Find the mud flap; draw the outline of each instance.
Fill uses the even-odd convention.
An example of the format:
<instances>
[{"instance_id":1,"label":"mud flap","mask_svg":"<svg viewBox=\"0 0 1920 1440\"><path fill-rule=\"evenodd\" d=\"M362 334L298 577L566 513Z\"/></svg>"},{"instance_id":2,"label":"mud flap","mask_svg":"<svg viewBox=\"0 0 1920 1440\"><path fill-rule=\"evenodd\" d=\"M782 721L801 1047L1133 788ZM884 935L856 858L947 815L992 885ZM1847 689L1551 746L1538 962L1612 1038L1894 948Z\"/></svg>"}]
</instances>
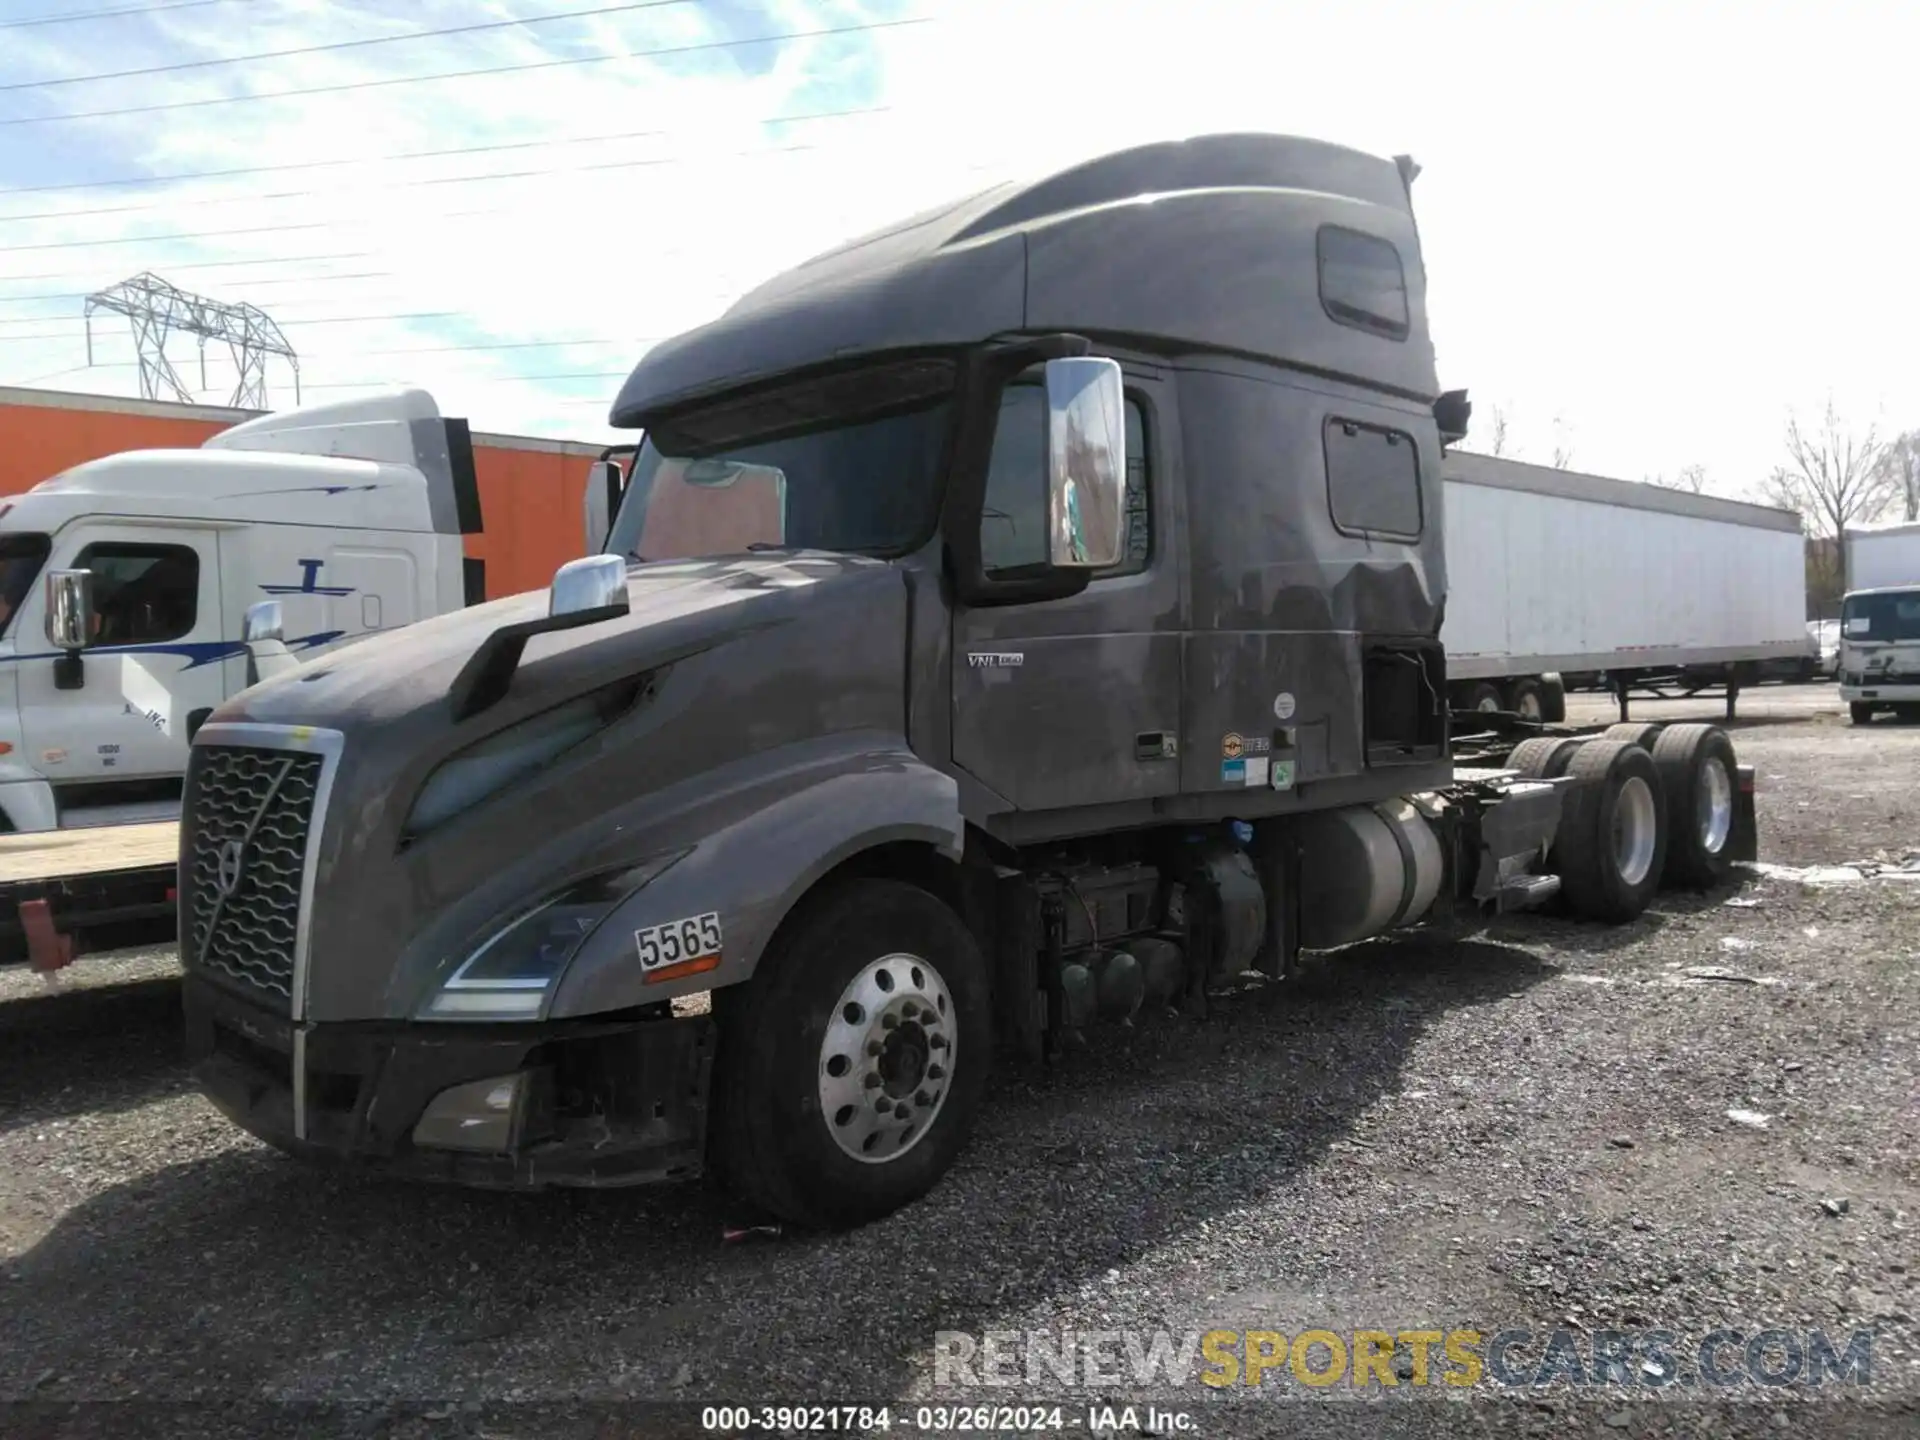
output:
<instances>
[{"instance_id":1,"label":"mud flap","mask_svg":"<svg viewBox=\"0 0 1920 1440\"><path fill-rule=\"evenodd\" d=\"M1755 862L1758 858L1756 799L1756 771L1753 765L1736 765L1734 808L1732 832L1728 841L1728 857L1735 862Z\"/></svg>"}]
</instances>

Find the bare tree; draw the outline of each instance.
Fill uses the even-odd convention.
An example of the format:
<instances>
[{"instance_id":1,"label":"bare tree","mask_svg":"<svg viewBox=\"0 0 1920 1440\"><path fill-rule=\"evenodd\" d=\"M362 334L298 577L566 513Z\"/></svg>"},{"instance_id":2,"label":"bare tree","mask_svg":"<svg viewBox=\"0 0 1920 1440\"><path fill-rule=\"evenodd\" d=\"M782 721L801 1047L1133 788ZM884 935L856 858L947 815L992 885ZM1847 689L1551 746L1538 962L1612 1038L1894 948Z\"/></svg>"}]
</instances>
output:
<instances>
[{"instance_id":1,"label":"bare tree","mask_svg":"<svg viewBox=\"0 0 1920 1440\"><path fill-rule=\"evenodd\" d=\"M1843 591L1847 580L1844 534L1849 526L1877 518L1893 494L1892 471L1882 462L1885 449L1873 426L1858 434L1840 417L1830 398L1820 420L1812 427L1803 426L1797 416L1790 417L1786 436L1787 464L1777 468L1762 486L1762 494L1773 503L1801 514L1812 538L1837 540L1837 579Z\"/></svg>"},{"instance_id":2,"label":"bare tree","mask_svg":"<svg viewBox=\"0 0 1920 1440\"><path fill-rule=\"evenodd\" d=\"M1510 424L1508 412L1504 406L1496 405L1492 408L1489 447L1487 453L1495 457L1501 457L1506 454L1509 442L1509 432Z\"/></svg>"},{"instance_id":3,"label":"bare tree","mask_svg":"<svg viewBox=\"0 0 1920 1440\"><path fill-rule=\"evenodd\" d=\"M1920 520L1920 430L1913 430L1901 435L1887 445L1881 459L1892 501L1899 506L1902 521L1910 523Z\"/></svg>"},{"instance_id":4,"label":"bare tree","mask_svg":"<svg viewBox=\"0 0 1920 1440\"><path fill-rule=\"evenodd\" d=\"M1697 495L1709 493L1710 483L1705 467L1696 463L1682 468L1675 476L1669 477L1664 472L1648 478L1646 482L1659 487L1683 491Z\"/></svg>"},{"instance_id":5,"label":"bare tree","mask_svg":"<svg viewBox=\"0 0 1920 1440\"><path fill-rule=\"evenodd\" d=\"M1553 468L1564 470L1570 467L1574 454L1568 427L1563 417L1556 416L1553 421L1555 440L1551 462Z\"/></svg>"}]
</instances>

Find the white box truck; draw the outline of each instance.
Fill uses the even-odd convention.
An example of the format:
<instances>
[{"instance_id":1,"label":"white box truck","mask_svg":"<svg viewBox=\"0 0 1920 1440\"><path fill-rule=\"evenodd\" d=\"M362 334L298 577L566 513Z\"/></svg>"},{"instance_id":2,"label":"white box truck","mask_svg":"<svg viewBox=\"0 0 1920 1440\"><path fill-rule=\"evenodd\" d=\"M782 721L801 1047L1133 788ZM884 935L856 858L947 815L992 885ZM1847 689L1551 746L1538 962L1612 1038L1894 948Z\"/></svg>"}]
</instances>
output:
<instances>
[{"instance_id":1,"label":"white box truck","mask_svg":"<svg viewBox=\"0 0 1920 1440\"><path fill-rule=\"evenodd\" d=\"M1803 538L1799 518L1790 511L1464 452L1452 452L1445 459L1447 606L1443 630L1452 705L1458 709L1514 711L1533 718L1560 720L1561 686L1591 685L1624 694L1674 683L1689 693L1724 685L1731 713L1738 687L1767 678L1812 678L1818 650L1806 628Z\"/></svg>"},{"instance_id":2,"label":"white box truck","mask_svg":"<svg viewBox=\"0 0 1920 1440\"><path fill-rule=\"evenodd\" d=\"M178 811L189 740L200 718L250 683L244 617L261 602L279 602L288 650L303 657L478 601L462 538L481 526L467 422L443 418L424 390L407 390L262 416L215 435L197 449L137 449L79 464L0 504L0 830L26 832L171 819Z\"/></svg>"},{"instance_id":3,"label":"white box truck","mask_svg":"<svg viewBox=\"0 0 1920 1440\"><path fill-rule=\"evenodd\" d=\"M1890 710L1902 718L1920 717L1920 523L1849 530L1846 537L1848 592L1843 601L1839 642L1840 694L1854 724L1867 724L1881 711Z\"/></svg>"}]
</instances>

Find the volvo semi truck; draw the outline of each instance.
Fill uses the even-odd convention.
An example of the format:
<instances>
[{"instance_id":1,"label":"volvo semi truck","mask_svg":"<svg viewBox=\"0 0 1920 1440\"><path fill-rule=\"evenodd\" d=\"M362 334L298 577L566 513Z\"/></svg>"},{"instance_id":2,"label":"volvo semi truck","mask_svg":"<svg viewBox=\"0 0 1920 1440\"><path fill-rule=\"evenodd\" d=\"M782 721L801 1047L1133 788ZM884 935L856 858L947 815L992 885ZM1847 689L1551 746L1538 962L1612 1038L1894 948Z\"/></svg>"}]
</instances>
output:
<instances>
[{"instance_id":1,"label":"volvo semi truck","mask_svg":"<svg viewBox=\"0 0 1920 1440\"><path fill-rule=\"evenodd\" d=\"M610 410L637 442L588 489L592 549L538 594L478 606L364 640L225 701L193 741L180 836L180 931L188 1044L199 1086L232 1121L294 1155L482 1186L621 1185L709 1171L764 1210L804 1225L858 1224L913 1200L952 1166L978 1118L991 1065L1064 1053L1167 1006L1203 1015L1220 982L1397 930L1557 902L1601 923L1632 922L1662 885L1710 886L1753 844L1752 777L1718 727L1500 740L1448 706L1443 448L1467 433L1466 395L1438 387L1411 191L1416 166L1302 138L1225 135L1136 148L974 196L817 257L640 359Z\"/></svg>"}]
</instances>

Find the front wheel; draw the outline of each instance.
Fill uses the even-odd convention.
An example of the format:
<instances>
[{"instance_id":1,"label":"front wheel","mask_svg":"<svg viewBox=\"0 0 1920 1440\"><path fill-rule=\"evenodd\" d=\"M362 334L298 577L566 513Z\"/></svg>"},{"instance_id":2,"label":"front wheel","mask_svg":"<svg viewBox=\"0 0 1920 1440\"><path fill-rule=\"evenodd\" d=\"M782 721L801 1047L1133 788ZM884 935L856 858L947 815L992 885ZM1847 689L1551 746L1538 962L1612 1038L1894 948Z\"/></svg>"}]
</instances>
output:
<instances>
[{"instance_id":1,"label":"front wheel","mask_svg":"<svg viewBox=\"0 0 1920 1440\"><path fill-rule=\"evenodd\" d=\"M1859 726L1869 724L1873 718L1874 708L1870 703L1852 702L1849 706L1850 720L1853 725Z\"/></svg>"},{"instance_id":2,"label":"front wheel","mask_svg":"<svg viewBox=\"0 0 1920 1440\"><path fill-rule=\"evenodd\" d=\"M711 1148L721 1181L760 1207L793 1223L819 1228L855 1225L879 1218L926 1193L944 1174L965 1144L987 1078L992 1042L986 965L970 933L947 906L915 885L863 878L810 900L783 926L752 980L735 992L723 992Z\"/></svg>"}]
</instances>

